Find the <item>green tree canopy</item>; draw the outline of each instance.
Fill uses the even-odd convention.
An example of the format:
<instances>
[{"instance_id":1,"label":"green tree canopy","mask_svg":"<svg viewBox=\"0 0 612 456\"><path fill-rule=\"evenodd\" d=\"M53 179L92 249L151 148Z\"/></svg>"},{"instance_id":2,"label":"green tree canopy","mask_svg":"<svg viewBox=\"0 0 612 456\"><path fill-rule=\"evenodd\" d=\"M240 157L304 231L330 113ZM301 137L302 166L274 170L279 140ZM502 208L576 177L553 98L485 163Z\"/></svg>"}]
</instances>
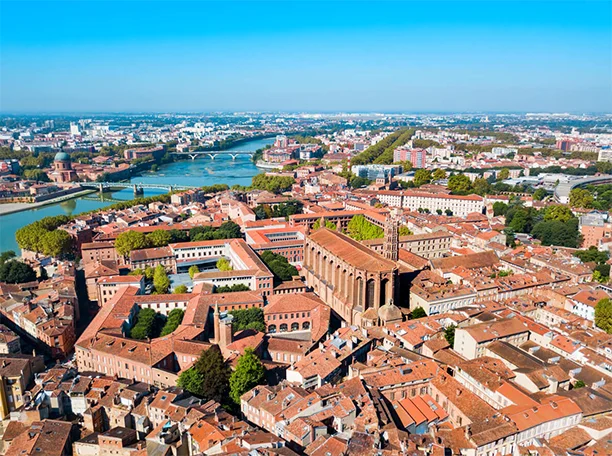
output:
<instances>
[{"instance_id":1,"label":"green tree canopy","mask_svg":"<svg viewBox=\"0 0 612 456\"><path fill-rule=\"evenodd\" d=\"M456 326L454 325L449 325L451 326L446 327L444 332L444 336L448 343L450 344L451 348L454 347L454 343Z\"/></svg>"},{"instance_id":2,"label":"green tree canopy","mask_svg":"<svg viewBox=\"0 0 612 456\"><path fill-rule=\"evenodd\" d=\"M295 266L291 265L287 259L287 258L279 254L267 250L261 253L261 258L277 279L282 281L291 280L293 276L297 276L298 272Z\"/></svg>"},{"instance_id":3,"label":"green tree canopy","mask_svg":"<svg viewBox=\"0 0 612 456\"><path fill-rule=\"evenodd\" d=\"M436 169L435 169L433 173L432 178L434 181L441 180L445 179L447 175L446 171L444 169L438 168Z\"/></svg>"},{"instance_id":4,"label":"green tree canopy","mask_svg":"<svg viewBox=\"0 0 612 456\"><path fill-rule=\"evenodd\" d=\"M249 291L250 289L247 285L239 283L232 285L217 286L214 290L214 293L228 293L232 292Z\"/></svg>"},{"instance_id":5,"label":"green tree canopy","mask_svg":"<svg viewBox=\"0 0 612 456\"><path fill-rule=\"evenodd\" d=\"M544 213L544 221L554 221L567 222L574 217L573 213L569 207L564 205L552 205L547 207Z\"/></svg>"},{"instance_id":6,"label":"green tree canopy","mask_svg":"<svg viewBox=\"0 0 612 456\"><path fill-rule=\"evenodd\" d=\"M575 188L570 191L570 206L572 207L589 209L593 207L594 202L594 198L590 191L583 189L579 188Z\"/></svg>"},{"instance_id":7,"label":"green tree canopy","mask_svg":"<svg viewBox=\"0 0 612 456\"><path fill-rule=\"evenodd\" d=\"M466 194L472 191L472 184L470 180L466 175L462 174L455 174L457 175L450 176L448 180L448 189L454 194Z\"/></svg>"},{"instance_id":8,"label":"green tree canopy","mask_svg":"<svg viewBox=\"0 0 612 456\"><path fill-rule=\"evenodd\" d=\"M16 283L24 283L36 280L36 273L29 265L20 261L13 259L11 259L0 264L0 282L4 282L13 284Z\"/></svg>"},{"instance_id":9,"label":"green tree canopy","mask_svg":"<svg viewBox=\"0 0 612 456\"><path fill-rule=\"evenodd\" d=\"M256 386L264 383L265 374L265 370L263 365L259 359L255 354L252 348L246 348L244 352L238 360L235 371L231 374L229 382L230 384L230 397L236 404L240 404L240 399L243 394L249 391Z\"/></svg>"},{"instance_id":10,"label":"green tree canopy","mask_svg":"<svg viewBox=\"0 0 612 456\"><path fill-rule=\"evenodd\" d=\"M419 169L415 171L413 182L416 187L419 187L426 184L430 183L432 179L432 174L430 170L426 169Z\"/></svg>"},{"instance_id":11,"label":"green tree canopy","mask_svg":"<svg viewBox=\"0 0 612 456\"><path fill-rule=\"evenodd\" d=\"M256 307L252 307L247 309L235 310L230 312L233 318L232 323L232 328L234 332L247 329L253 329L262 332L266 332L266 326L265 326L263 310Z\"/></svg>"},{"instance_id":12,"label":"green tree canopy","mask_svg":"<svg viewBox=\"0 0 612 456\"><path fill-rule=\"evenodd\" d=\"M154 338L158 336L165 322L165 318L161 314L157 314L154 309L147 308L139 310L136 317L136 322L130 331L130 336L131 338L140 340L148 338Z\"/></svg>"},{"instance_id":13,"label":"green tree canopy","mask_svg":"<svg viewBox=\"0 0 612 456\"><path fill-rule=\"evenodd\" d=\"M262 173L257 175L252 178L252 187L256 189L266 190L275 193L280 193L289 190L295 182L295 179L293 177L285 176L269 175L265 173Z\"/></svg>"},{"instance_id":14,"label":"green tree canopy","mask_svg":"<svg viewBox=\"0 0 612 456\"><path fill-rule=\"evenodd\" d=\"M422 318L427 316L427 314L423 308L421 307L417 307L411 311L410 316L411 319L415 319Z\"/></svg>"},{"instance_id":15,"label":"green tree canopy","mask_svg":"<svg viewBox=\"0 0 612 456\"><path fill-rule=\"evenodd\" d=\"M172 333L181 323L184 316L184 310L177 308L171 311L168 315L166 322L161 331L160 336L165 336Z\"/></svg>"},{"instance_id":16,"label":"green tree canopy","mask_svg":"<svg viewBox=\"0 0 612 456\"><path fill-rule=\"evenodd\" d=\"M612 334L612 301L607 298L599 301L595 308L595 325L609 334Z\"/></svg>"},{"instance_id":17,"label":"green tree canopy","mask_svg":"<svg viewBox=\"0 0 612 456\"><path fill-rule=\"evenodd\" d=\"M493 215L496 216L505 215L508 209L508 205L506 203L499 201L498 201L493 204Z\"/></svg>"},{"instance_id":18,"label":"green tree canopy","mask_svg":"<svg viewBox=\"0 0 612 456\"><path fill-rule=\"evenodd\" d=\"M173 293L176 294L183 294L188 293L188 289L186 285L182 284L181 284L174 288Z\"/></svg>"},{"instance_id":19,"label":"green tree canopy","mask_svg":"<svg viewBox=\"0 0 612 456\"><path fill-rule=\"evenodd\" d=\"M178 386L185 389L191 393L207 400L213 400L222 404L226 402L229 391L229 385L230 369L225 363L218 345L213 345L207 350L203 351L194 366L180 374L177 383Z\"/></svg>"},{"instance_id":20,"label":"green tree canopy","mask_svg":"<svg viewBox=\"0 0 612 456\"><path fill-rule=\"evenodd\" d=\"M63 230L56 230L52 231L47 231L40 240L40 247L43 254L54 257L59 257L67 254L72 251L72 247L73 243L72 238L69 233Z\"/></svg>"},{"instance_id":21,"label":"green tree canopy","mask_svg":"<svg viewBox=\"0 0 612 456\"><path fill-rule=\"evenodd\" d=\"M539 201L543 200L548 194L548 193L545 189L541 188L538 188L533 194L532 196L534 200Z\"/></svg>"},{"instance_id":22,"label":"green tree canopy","mask_svg":"<svg viewBox=\"0 0 612 456\"><path fill-rule=\"evenodd\" d=\"M220 258L217 262L216 264L216 268L220 271L229 271L233 270L233 269L229 260L225 258Z\"/></svg>"},{"instance_id":23,"label":"green tree canopy","mask_svg":"<svg viewBox=\"0 0 612 456\"><path fill-rule=\"evenodd\" d=\"M497 174L497 179L502 181L508 179L510 175L510 172L508 168L502 168Z\"/></svg>"},{"instance_id":24,"label":"green tree canopy","mask_svg":"<svg viewBox=\"0 0 612 456\"><path fill-rule=\"evenodd\" d=\"M119 234L115 240L115 248L119 254L125 257L129 256L129 253L134 250L143 249L149 247L149 243L145 234L141 232L130 230L123 232Z\"/></svg>"},{"instance_id":25,"label":"green tree canopy","mask_svg":"<svg viewBox=\"0 0 612 456\"><path fill-rule=\"evenodd\" d=\"M152 247L163 247L168 245L172 240L172 236L170 232L162 229L158 229L146 235L147 243Z\"/></svg>"},{"instance_id":26,"label":"green tree canopy","mask_svg":"<svg viewBox=\"0 0 612 456\"><path fill-rule=\"evenodd\" d=\"M359 241L371 239L381 238L384 236L384 232L382 228L369 222L363 215L355 215L350 221L347 226L347 234L352 238Z\"/></svg>"},{"instance_id":27,"label":"green tree canopy","mask_svg":"<svg viewBox=\"0 0 612 456\"><path fill-rule=\"evenodd\" d=\"M153 279L153 283L155 290L156 294L163 294L167 293L170 287L171 283L165 269L162 265L158 265L155 269Z\"/></svg>"},{"instance_id":28,"label":"green tree canopy","mask_svg":"<svg viewBox=\"0 0 612 456\"><path fill-rule=\"evenodd\" d=\"M544 246L553 245L576 248L581 243L580 235L578 229L578 220L574 218L566 222L558 221L560 220L543 221L536 224L531 233L533 236L541 241Z\"/></svg>"},{"instance_id":29,"label":"green tree canopy","mask_svg":"<svg viewBox=\"0 0 612 456\"><path fill-rule=\"evenodd\" d=\"M196 265L192 265L191 267L190 265L188 272L191 279L193 279L195 275L199 273L200 272L198 266Z\"/></svg>"}]
</instances>

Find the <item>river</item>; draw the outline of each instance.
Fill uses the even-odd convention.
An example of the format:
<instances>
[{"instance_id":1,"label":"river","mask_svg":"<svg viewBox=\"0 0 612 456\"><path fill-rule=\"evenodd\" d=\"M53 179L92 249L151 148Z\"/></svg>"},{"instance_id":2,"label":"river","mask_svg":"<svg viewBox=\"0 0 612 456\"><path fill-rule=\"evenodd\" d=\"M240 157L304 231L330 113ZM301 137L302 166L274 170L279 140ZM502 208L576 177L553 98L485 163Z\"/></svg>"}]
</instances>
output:
<instances>
[{"instance_id":1,"label":"river","mask_svg":"<svg viewBox=\"0 0 612 456\"><path fill-rule=\"evenodd\" d=\"M219 155L214 160L204 155L193 160L189 159L178 161L162 166L155 172L147 172L132 177L131 182L140 183L157 183L196 186L203 186L215 184L242 185L250 185L252 177L261 171L254 165L249 156L238 156L235 161L228 155ZM120 200L130 200L134 198L133 189L125 189L117 192L100 194L96 193L50 205L6 215L0 216L0 251L13 250L19 253L19 248L15 240L15 232L20 228L35 221L47 216L64 215L75 215L80 213L102 208L113 203L107 199ZM250 150L254 151L274 142L274 138L267 138L242 143L227 150ZM144 196L150 196L165 193L161 190L147 189Z\"/></svg>"}]
</instances>

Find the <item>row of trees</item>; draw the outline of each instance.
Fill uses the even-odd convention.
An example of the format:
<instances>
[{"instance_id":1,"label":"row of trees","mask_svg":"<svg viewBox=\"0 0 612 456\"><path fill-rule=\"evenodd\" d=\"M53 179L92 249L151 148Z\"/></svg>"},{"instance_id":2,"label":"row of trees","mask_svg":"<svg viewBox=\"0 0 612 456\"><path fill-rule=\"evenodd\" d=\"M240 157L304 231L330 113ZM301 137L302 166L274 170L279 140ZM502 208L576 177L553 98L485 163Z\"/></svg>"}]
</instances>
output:
<instances>
[{"instance_id":1,"label":"row of trees","mask_svg":"<svg viewBox=\"0 0 612 456\"><path fill-rule=\"evenodd\" d=\"M239 358L234 372L226 365L218 345L214 345L204 351L193 366L180 374L176 385L205 400L214 400L234 410L239 406L241 396L256 386L265 382L265 370L261 362L254 352L252 348L247 348Z\"/></svg>"},{"instance_id":2,"label":"row of trees","mask_svg":"<svg viewBox=\"0 0 612 456\"><path fill-rule=\"evenodd\" d=\"M265 173L261 173L252 178L252 188L255 189L265 190L274 193L281 193L290 190L295 181L295 179L289 176L285 176L269 175Z\"/></svg>"},{"instance_id":3,"label":"row of trees","mask_svg":"<svg viewBox=\"0 0 612 456\"><path fill-rule=\"evenodd\" d=\"M292 215L302 213L303 203L296 201L288 201L288 202L275 205L260 205L255 209L255 213L258 219L264 219L280 217L284 217L286 218Z\"/></svg>"},{"instance_id":4,"label":"row of trees","mask_svg":"<svg viewBox=\"0 0 612 456\"><path fill-rule=\"evenodd\" d=\"M218 229L210 226L198 226L191 229L188 234L185 232L177 229L167 230L159 229L147 234L138 231L130 230L124 232L118 235L115 241L115 247L118 253L123 256L128 256L131 251L136 250L153 247L161 247L178 242L211 240L216 239L223 239L238 238L242 236L240 226L233 222L229 221L222 224Z\"/></svg>"},{"instance_id":5,"label":"row of trees","mask_svg":"<svg viewBox=\"0 0 612 456\"><path fill-rule=\"evenodd\" d=\"M71 236L65 231L56 229L60 226L69 222L70 218L66 216L57 216L53 217L46 217L23 227L17 230L15 234L16 240L20 248L55 257L59 257L71 253L73 244Z\"/></svg>"},{"instance_id":6,"label":"row of trees","mask_svg":"<svg viewBox=\"0 0 612 456\"><path fill-rule=\"evenodd\" d=\"M243 284L236 284L232 285L226 285L215 287L214 292L215 293L226 293L235 292L246 291L250 291L250 289L247 285Z\"/></svg>"},{"instance_id":7,"label":"row of trees","mask_svg":"<svg viewBox=\"0 0 612 456\"><path fill-rule=\"evenodd\" d=\"M573 207L606 211L612 210L612 185L601 185L599 186L588 186L584 189L578 188L573 189L570 193L570 205Z\"/></svg>"},{"instance_id":8,"label":"row of trees","mask_svg":"<svg viewBox=\"0 0 612 456\"><path fill-rule=\"evenodd\" d=\"M353 165L360 165L373 163L382 164L389 164L393 163L393 153L396 148L406 144L412 137L414 133L413 129L402 128L392 133L377 143L371 146L350 160Z\"/></svg>"}]
</instances>

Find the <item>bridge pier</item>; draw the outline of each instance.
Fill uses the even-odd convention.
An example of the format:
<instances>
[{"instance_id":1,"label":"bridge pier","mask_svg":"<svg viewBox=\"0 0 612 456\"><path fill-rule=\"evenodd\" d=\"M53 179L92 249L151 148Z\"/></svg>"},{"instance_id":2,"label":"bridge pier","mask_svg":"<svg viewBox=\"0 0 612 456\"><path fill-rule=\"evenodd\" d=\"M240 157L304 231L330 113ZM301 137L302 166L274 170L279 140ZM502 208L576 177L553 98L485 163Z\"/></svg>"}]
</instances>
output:
<instances>
[{"instance_id":1,"label":"bridge pier","mask_svg":"<svg viewBox=\"0 0 612 456\"><path fill-rule=\"evenodd\" d=\"M230 156L232 157L232 161L233 159L234 161L239 154L230 154Z\"/></svg>"},{"instance_id":2,"label":"bridge pier","mask_svg":"<svg viewBox=\"0 0 612 456\"><path fill-rule=\"evenodd\" d=\"M139 185L135 185L133 186L134 196L136 196L144 194L144 190L143 188L138 186Z\"/></svg>"},{"instance_id":3,"label":"bridge pier","mask_svg":"<svg viewBox=\"0 0 612 456\"><path fill-rule=\"evenodd\" d=\"M197 154L189 154L190 158L193 160L199 155Z\"/></svg>"},{"instance_id":4,"label":"bridge pier","mask_svg":"<svg viewBox=\"0 0 612 456\"><path fill-rule=\"evenodd\" d=\"M101 182L99 185L99 192L102 194L104 190L104 186Z\"/></svg>"},{"instance_id":5,"label":"bridge pier","mask_svg":"<svg viewBox=\"0 0 612 456\"><path fill-rule=\"evenodd\" d=\"M213 161L215 158L218 154L212 154L209 153L207 154Z\"/></svg>"}]
</instances>

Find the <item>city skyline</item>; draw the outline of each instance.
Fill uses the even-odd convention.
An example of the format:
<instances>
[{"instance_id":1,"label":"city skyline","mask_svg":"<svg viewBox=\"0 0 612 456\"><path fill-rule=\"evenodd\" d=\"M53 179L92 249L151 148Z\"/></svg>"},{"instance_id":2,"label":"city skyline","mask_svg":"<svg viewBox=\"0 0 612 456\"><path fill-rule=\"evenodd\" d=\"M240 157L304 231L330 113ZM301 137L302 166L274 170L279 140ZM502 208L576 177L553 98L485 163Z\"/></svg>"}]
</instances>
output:
<instances>
[{"instance_id":1,"label":"city skyline","mask_svg":"<svg viewBox=\"0 0 612 456\"><path fill-rule=\"evenodd\" d=\"M547 2L376 2L271 2L221 3L209 2L120 2L85 2L76 7L74 2L2 2L0 112L236 112L255 111L278 112L484 113L541 112L609 112L612 105L612 58L610 2ZM27 27L13 18L27 15Z\"/></svg>"}]
</instances>

